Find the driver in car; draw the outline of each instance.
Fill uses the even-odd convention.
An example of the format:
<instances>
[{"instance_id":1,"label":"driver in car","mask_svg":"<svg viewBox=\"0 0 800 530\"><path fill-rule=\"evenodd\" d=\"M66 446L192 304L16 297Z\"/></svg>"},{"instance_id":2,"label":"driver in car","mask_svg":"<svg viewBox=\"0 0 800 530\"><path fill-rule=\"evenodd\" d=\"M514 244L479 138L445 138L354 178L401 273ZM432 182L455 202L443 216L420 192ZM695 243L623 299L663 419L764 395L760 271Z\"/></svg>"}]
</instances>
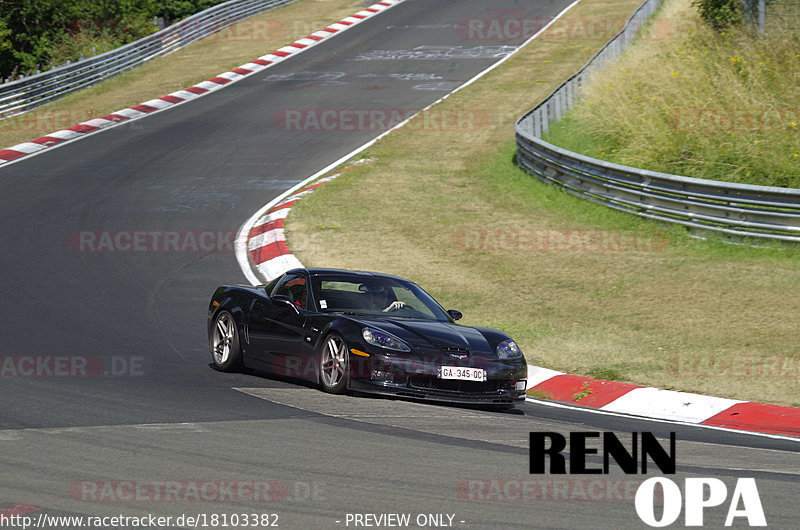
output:
<instances>
[{"instance_id":1,"label":"driver in car","mask_svg":"<svg viewBox=\"0 0 800 530\"><path fill-rule=\"evenodd\" d=\"M396 300L393 290L383 285L377 284L362 284L358 289L362 291L370 294L372 299L371 302L374 308L377 309L381 307L388 302L389 305L380 310L383 312L392 312L401 309L406 305L404 302Z\"/></svg>"},{"instance_id":2,"label":"driver in car","mask_svg":"<svg viewBox=\"0 0 800 530\"><path fill-rule=\"evenodd\" d=\"M382 310L384 312L390 312L398 310L404 307L405 303L401 301L395 300L387 307Z\"/></svg>"}]
</instances>

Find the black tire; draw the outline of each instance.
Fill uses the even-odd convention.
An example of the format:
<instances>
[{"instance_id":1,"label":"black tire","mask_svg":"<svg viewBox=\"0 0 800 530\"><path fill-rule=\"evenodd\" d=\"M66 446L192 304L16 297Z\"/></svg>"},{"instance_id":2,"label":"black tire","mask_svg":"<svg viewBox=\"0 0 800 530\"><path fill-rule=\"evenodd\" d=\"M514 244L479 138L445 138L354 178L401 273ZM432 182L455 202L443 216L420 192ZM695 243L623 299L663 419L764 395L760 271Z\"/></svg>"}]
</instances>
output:
<instances>
[{"instance_id":1,"label":"black tire","mask_svg":"<svg viewBox=\"0 0 800 530\"><path fill-rule=\"evenodd\" d=\"M349 376L349 351L346 343L342 337L335 333L331 333L324 340L321 345L318 357L319 361L319 376L320 386L323 391L334 394L342 394L346 389Z\"/></svg>"},{"instance_id":2,"label":"black tire","mask_svg":"<svg viewBox=\"0 0 800 530\"><path fill-rule=\"evenodd\" d=\"M236 321L231 313L224 310L219 312L215 318L213 327L210 336L209 345L212 358L215 368L221 371L227 372L231 372L240 370L242 366L241 359L241 349Z\"/></svg>"}]
</instances>

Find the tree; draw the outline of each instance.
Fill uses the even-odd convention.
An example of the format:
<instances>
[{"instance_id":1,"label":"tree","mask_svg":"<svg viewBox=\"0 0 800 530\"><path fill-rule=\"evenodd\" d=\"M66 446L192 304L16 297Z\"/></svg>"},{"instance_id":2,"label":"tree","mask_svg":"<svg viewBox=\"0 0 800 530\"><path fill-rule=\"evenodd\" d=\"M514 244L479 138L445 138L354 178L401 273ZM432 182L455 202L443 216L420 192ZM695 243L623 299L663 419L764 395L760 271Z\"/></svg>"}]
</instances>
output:
<instances>
[{"instance_id":1,"label":"tree","mask_svg":"<svg viewBox=\"0 0 800 530\"><path fill-rule=\"evenodd\" d=\"M0 77L7 77L12 73L26 73L38 68L63 64L67 59L76 60L81 54L90 55L94 49L99 53L136 40L156 30L152 17L162 17L170 23L222 2L224 0L0 0Z\"/></svg>"}]
</instances>

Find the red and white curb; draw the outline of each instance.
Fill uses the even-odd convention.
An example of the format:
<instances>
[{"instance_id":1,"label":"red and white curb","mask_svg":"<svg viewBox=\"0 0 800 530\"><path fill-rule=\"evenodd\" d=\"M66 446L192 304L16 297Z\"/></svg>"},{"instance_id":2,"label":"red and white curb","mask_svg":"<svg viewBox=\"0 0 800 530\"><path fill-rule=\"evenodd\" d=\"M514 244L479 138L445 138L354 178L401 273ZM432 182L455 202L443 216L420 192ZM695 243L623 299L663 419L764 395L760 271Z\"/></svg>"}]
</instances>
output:
<instances>
[{"instance_id":1,"label":"red and white curb","mask_svg":"<svg viewBox=\"0 0 800 530\"><path fill-rule=\"evenodd\" d=\"M800 437L800 409L796 408L743 401L661 389L567 374L544 368L529 365L528 380L528 392L536 397L595 409L605 412L636 416L666 421L782 436Z\"/></svg>"},{"instance_id":2,"label":"red and white curb","mask_svg":"<svg viewBox=\"0 0 800 530\"><path fill-rule=\"evenodd\" d=\"M0 150L0 167L29 156L63 144L115 126L128 121L135 120L188 101L217 90L237 81L250 74L263 70L336 35L404 1L405 0L383 0L354 14L281 48L224 73L192 86L140 104L135 106L119 110L105 116L89 120L68 128L53 132L39 138Z\"/></svg>"}]
</instances>

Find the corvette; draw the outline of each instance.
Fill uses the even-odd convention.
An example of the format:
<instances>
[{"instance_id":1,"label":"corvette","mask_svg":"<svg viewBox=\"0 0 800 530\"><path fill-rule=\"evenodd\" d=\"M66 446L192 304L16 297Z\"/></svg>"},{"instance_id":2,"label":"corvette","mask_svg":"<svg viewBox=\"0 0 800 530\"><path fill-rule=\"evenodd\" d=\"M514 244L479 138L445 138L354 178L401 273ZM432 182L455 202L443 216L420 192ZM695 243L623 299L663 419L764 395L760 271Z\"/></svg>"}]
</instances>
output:
<instances>
[{"instance_id":1,"label":"corvette","mask_svg":"<svg viewBox=\"0 0 800 530\"><path fill-rule=\"evenodd\" d=\"M517 344L506 334L490 328L464 326L456 323L463 315L457 310L445 310L427 293L411 281L393 275L336 269L306 268L291 270L264 286L221 286L213 293L208 310L208 339L214 367L222 371L235 371L248 368L313 382L329 393L357 392L391 395L416 399L483 405L492 408L509 408L525 400L527 365Z\"/></svg>"}]
</instances>

